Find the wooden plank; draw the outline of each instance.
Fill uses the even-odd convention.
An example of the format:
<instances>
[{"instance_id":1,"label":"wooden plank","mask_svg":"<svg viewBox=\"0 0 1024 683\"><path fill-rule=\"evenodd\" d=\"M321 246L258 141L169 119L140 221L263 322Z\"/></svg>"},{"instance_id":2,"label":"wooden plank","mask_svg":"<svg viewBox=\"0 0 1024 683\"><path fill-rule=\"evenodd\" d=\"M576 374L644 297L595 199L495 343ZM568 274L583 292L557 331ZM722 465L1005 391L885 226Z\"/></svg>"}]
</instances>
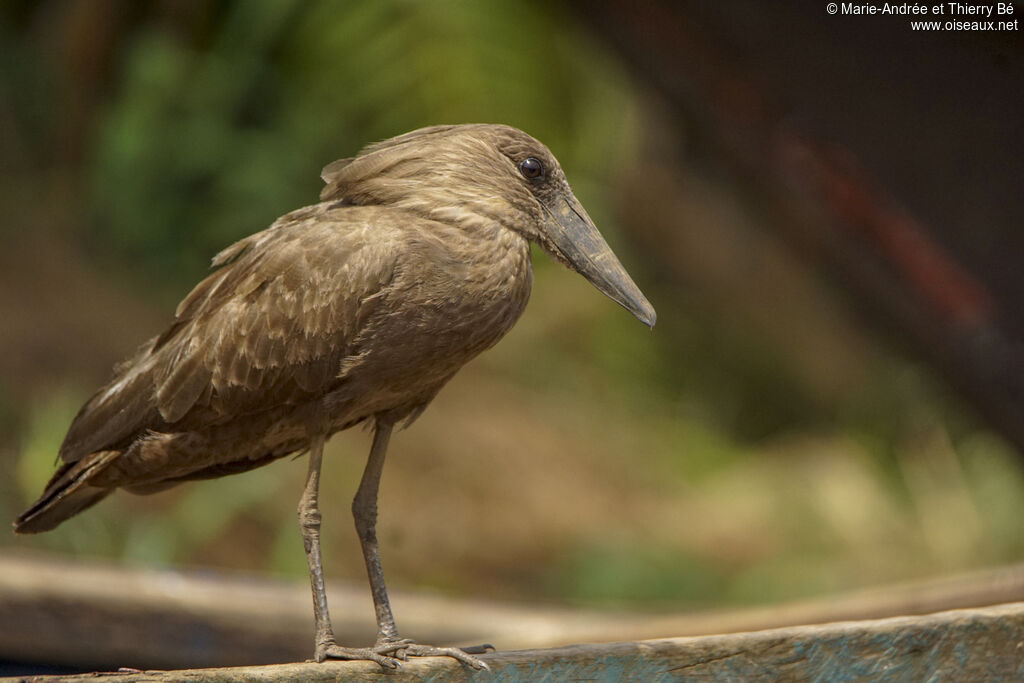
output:
<instances>
[{"instance_id":1,"label":"wooden plank","mask_svg":"<svg viewBox=\"0 0 1024 683\"><path fill-rule=\"evenodd\" d=\"M492 653L482 656L492 670L478 673L442 657L408 661L401 670L385 676L390 681L479 681L483 682L584 680L591 681L725 681L748 680L783 681L806 680L835 681L874 680L899 681L1007 681L1024 679L1024 602L988 608L949 611L921 617L908 617L785 628L751 633L570 646L551 649ZM369 662L330 662L180 671L144 671L112 674L6 679L33 682L115 680L119 683L178 681L241 682L299 680L316 681L382 681L382 671Z\"/></svg>"},{"instance_id":2,"label":"wooden plank","mask_svg":"<svg viewBox=\"0 0 1024 683\"><path fill-rule=\"evenodd\" d=\"M0 660L68 665L82 668L115 669L122 666L146 668L216 667L301 661L311 655L312 621L308 586L302 581L278 581L228 573L132 569L41 557L0 556ZM926 613L1024 600L1024 564L958 576L869 590L825 599L750 609L678 614L650 614L493 603L395 591L392 596L402 633L421 641L439 645L493 643L502 650L548 648L581 642L635 641L663 637L751 631L789 626ZM364 585L331 584L329 591L338 641L351 645L370 644L375 632L370 594Z\"/></svg>"}]
</instances>

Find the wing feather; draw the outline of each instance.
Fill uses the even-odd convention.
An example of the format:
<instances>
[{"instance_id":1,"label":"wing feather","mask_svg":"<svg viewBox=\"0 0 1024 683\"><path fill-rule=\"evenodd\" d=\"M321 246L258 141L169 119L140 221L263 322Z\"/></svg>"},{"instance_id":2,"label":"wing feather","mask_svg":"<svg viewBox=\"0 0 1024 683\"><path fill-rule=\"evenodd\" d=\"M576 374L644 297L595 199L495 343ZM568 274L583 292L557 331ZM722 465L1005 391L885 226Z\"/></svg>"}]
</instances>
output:
<instances>
[{"instance_id":1,"label":"wing feather","mask_svg":"<svg viewBox=\"0 0 1024 683\"><path fill-rule=\"evenodd\" d=\"M394 275L395 244L387 239L368 239L374 215L359 207L332 209L325 203L287 214L266 230L242 240L222 251L214 260L215 271L197 285L179 305L174 323L119 369L113 381L97 393L76 416L60 452L64 462L74 462L93 452L124 447L149 430L193 429L220 422L232 415L249 413L317 398L339 382L354 340Z\"/></svg>"}]
</instances>

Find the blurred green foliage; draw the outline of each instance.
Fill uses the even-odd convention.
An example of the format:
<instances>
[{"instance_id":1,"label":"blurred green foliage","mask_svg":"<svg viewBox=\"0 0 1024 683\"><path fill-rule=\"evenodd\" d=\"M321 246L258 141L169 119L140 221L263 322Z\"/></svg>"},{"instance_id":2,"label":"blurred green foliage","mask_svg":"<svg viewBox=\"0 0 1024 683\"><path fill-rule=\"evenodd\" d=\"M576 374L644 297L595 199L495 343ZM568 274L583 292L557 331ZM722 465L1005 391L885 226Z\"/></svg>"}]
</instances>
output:
<instances>
[{"instance_id":1,"label":"blurred green foliage","mask_svg":"<svg viewBox=\"0 0 1024 683\"><path fill-rule=\"evenodd\" d=\"M311 2L241 2L226 4L203 45L185 43L163 26L142 24L124 45L114 88L117 94L104 108L95 140L92 175L98 237L147 272L152 268L181 284L194 281L212 253L294 207L316 201L316 181L321 167L338 157L353 155L369 142L440 122L499 121L526 129L553 146L585 195L609 179L604 157L621 158L633 147L629 92L607 58L560 22L557 11L533 3L421 2L402 0L369 3L323 0ZM587 179L577 168L605 174L605 178Z\"/></svg>"}]
</instances>

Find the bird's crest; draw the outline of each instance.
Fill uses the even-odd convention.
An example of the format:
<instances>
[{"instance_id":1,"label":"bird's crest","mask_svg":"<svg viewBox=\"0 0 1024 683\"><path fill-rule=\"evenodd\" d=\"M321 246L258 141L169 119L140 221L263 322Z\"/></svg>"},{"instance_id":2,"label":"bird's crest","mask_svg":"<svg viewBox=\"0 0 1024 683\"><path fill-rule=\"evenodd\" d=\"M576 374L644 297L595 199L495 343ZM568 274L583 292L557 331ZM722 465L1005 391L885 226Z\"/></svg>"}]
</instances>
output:
<instances>
[{"instance_id":1,"label":"bird's crest","mask_svg":"<svg viewBox=\"0 0 1024 683\"><path fill-rule=\"evenodd\" d=\"M418 163L421 167L427 160L422 157L422 143L428 138L445 136L457 129L465 130L468 126L438 125L420 129L386 140L366 146L356 157L339 159L322 168L321 177L326 184L320 195L321 201L349 199L353 201L353 195L359 194L359 185L366 180L383 176L400 164ZM409 155L410 143L418 143L417 154ZM402 169L410 173L415 169Z\"/></svg>"}]
</instances>

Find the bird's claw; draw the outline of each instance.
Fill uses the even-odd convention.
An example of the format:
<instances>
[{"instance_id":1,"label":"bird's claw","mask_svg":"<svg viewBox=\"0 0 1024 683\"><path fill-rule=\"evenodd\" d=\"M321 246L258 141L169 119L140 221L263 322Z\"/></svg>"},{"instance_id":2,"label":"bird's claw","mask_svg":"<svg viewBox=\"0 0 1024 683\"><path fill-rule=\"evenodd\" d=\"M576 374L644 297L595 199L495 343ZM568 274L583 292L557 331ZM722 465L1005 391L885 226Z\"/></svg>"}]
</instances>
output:
<instances>
[{"instance_id":1,"label":"bird's claw","mask_svg":"<svg viewBox=\"0 0 1024 683\"><path fill-rule=\"evenodd\" d=\"M450 647L438 647L419 644L410 639L399 639L395 640L381 640L368 648L355 648L343 647L330 640L317 647L316 661L321 662L326 659L359 660L373 661L385 669L399 669L402 661L407 661L410 656L419 657L442 656L450 657L472 668L480 670L489 670L487 664L473 655L485 653L495 648L488 644L461 649Z\"/></svg>"},{"instance_id":2,"label":"bird's claw","mask_svg":"<svg viewBox=\"0 0 1024 683\"><path fill-rule=\"evenodd\" d=\"M329 641L318 646L316 653L316 662L322 662L326 659L359 660L366 660L375 662L383 668L390 669L398 669L401 665L400 660L406 659L405 650L408 646L414 644L411 639L399 639L401 640L379 641L371 648L352 648L340 646L335 642Z\"/></svg>"},{"instance_id":3,"label":"bird's claw","mask_svg":"<svg viewBox=\"0 0 1024 683\"><path fill-rule=\"evenodd\" d=\"M474 654L482 654L486 652L488 647L493 650L493 646L479 646L463 649L451 647L438 647L413 643L404 647L404 655L409 656L420 656L424 657L437 656L445 656L450 657L474 669L481 670L489 670L489 666L466 650L472 650Z\"/></svg>"},{"instance_id":4,"label":"bird's claw","mask_svg":"<svg viewBox=\"0 0 1024 683\"><path fill-rule=\"evenodd\" d=\"M459 648L465 653L473 655L484 654L496 651L496 647L489 643L485 643L478 645L470 646Z\"/></svg>"}]
</instances>

